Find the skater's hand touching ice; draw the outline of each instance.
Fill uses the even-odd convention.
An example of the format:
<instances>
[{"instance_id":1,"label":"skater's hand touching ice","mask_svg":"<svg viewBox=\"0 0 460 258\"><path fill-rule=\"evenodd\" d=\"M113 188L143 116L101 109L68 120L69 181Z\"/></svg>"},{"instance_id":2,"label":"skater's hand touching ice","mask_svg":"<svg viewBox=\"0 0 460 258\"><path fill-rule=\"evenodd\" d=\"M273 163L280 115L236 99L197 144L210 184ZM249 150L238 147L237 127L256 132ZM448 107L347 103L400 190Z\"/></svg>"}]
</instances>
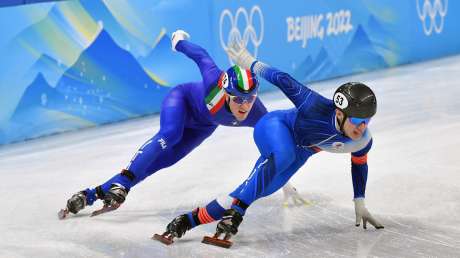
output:
<instances>
[{"instance_id":1,"label":"skater's hand touching ice","mask_svg":"<svg viewBox=\"0 0 460 258\"><path fill-rule=\"evenodd\" d=\"M290 206L291 201L294 206L310 205L311 203L306 200L300 196L300 195L296 188L294 187L289 183L288 183L281 189L283 190L284 198L283 205L286 207Z\"/></svg>"},{"instance_id":2,"label":"skater's hand touching ice","mask_svg":"<svg viewBox=\"0 0 460 258\"><path fill-rule=\"evenodd\" d=\"M363 224L363 228L366 229L367 227L367 222L368 222L373 225L376 229L383 229L384 227L381 223L376 220L370 213L365 206L364 198L356 198L354 199L355 207L356 223L354 224L358 227L359 227L362 220Z\"/></svg>"}]
</instances>

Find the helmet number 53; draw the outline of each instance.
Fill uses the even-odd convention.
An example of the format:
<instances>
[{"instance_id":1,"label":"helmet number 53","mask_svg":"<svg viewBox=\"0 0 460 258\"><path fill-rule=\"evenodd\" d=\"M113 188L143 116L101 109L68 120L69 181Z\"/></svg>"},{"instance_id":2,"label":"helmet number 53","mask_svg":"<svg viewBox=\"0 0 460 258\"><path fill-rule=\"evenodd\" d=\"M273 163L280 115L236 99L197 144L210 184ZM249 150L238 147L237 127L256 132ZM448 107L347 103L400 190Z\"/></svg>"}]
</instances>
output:
<instances>
[{"instance_id":1,"label":"helmet number 53","mask_svg":"<svg viewBox=\"0 0 460 258\"><path fill-rule=\"evenodd\" d=\"M336 95L336 97L335 101L338 106L342 106L343 104L343 100L344 100L342 96L338 95Z\"/></svg>"}]
</instances>

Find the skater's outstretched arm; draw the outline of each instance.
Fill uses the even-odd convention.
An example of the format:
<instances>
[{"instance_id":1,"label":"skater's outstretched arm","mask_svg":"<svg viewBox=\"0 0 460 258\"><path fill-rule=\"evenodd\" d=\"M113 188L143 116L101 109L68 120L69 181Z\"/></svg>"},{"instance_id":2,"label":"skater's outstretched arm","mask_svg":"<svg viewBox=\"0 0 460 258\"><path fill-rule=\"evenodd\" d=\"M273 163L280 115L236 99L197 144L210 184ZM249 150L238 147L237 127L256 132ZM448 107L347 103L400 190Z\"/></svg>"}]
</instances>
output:
<instances>
[{"instance_id":1,"label":"skater's outstretched arm","mask_svg":"<svg viewBox=\"0 0 460 258\"><path fill-rule=\"evenodd\" d=\"M243 47L238 44L233 44L228 48L227 52L233 61L244 68L253 70L253 72L262 77L279 88L294 104L299 109L308 101L312 94L316 95L317 93L313 91L309 88L296 80L288 74L257 60Z\"/></svg>"},{"instance_id":2,"label":"skater's outstretched arm","mask_svg":"<svg viewBox=\"0 0 460 258\"><path fill-rule=\"evenodd\" d=\"M365 198L365 192L367 180L368 171L367 158L367 154L371 148L372 144L372 138L364 149L351 153L351 161L352 165L351 168L353 186L354 194L354 198Z\"/></svg>"},{"instance_id":3,"label":"skater's outstretched arm","mask_svg":"<svg viewBox=\"0 0 460 258\"><path fill-rule=\"evenodd\" d=\"M266 64L256 60L252 66L253 71L258 75L262 77L271 83L276 86L289 98L295 106L299 109L309 100L312 95L316 95L318 93L313 92L310 88L300 83L287 73L281 71Z\"/></svg>"},{"instance_id":4,"label":"skater's outstretched arm","mask_svg":"<svg viewBox=\"0 0 460 258\"><path fill-rule=\"evenodd\" d=\"M190 37L189 34L181 30L177 30L179 31L174 32L171 39L172 43L172 48L173 50L181 52L191 59L196 63L200 70L203 80L205 86L207 87L214 86L218 80L219 77L222 72L218 67L205 49L187 40Z\"/></svg>"},{"instance_id":5,"label":"skater's outstretched arm","mask_svg":"<svg viewBox=\"0 0 460 258\"><path fill-rule=\"evenodd\" d=\"M371 148L372 144L372 138L364 149L352 153L351 161L352 163L352 171L351 169L352 176L354 195L356 221L355 225L358 227L363 221L363 228L367 228L367 222L373 225L376 229L381 229L385 227L373 217L367 209L364 202L365 198L365 192L367 180L368 171L367 158L367 154Z\"/></svg>"}]
</instances>

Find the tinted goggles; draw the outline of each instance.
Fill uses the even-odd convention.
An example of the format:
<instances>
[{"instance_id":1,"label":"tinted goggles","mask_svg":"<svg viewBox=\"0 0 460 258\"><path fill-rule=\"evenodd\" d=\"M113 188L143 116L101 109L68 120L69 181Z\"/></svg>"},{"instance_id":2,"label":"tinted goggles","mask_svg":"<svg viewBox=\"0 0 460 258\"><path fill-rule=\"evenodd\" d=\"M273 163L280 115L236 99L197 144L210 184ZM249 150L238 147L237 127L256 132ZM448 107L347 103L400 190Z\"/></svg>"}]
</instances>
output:
<instances>
[{"instance_id":1,"label":"tinted goggles","mask_svg":"<svg viewBox=\"0 0 460 258\"><path fill-rule=\"evenodd\" d=\"M349 117L349 120L353 125L358 126L363 123L367 126L371 119L372 118L361 118Z\"/></svg>"},{"instance_id":2,"label":"tinted goggles","mask_svg":"<svg viewBox=\"0 0 460 258\"><path fill-rule=\"evenodd\" d=\"M230 95L229 95L230 99L237 104L241 105L242 104L245 102L249 104L253 103L257 97L257 95L238 96Z\"/></svg>"}]
</instances>

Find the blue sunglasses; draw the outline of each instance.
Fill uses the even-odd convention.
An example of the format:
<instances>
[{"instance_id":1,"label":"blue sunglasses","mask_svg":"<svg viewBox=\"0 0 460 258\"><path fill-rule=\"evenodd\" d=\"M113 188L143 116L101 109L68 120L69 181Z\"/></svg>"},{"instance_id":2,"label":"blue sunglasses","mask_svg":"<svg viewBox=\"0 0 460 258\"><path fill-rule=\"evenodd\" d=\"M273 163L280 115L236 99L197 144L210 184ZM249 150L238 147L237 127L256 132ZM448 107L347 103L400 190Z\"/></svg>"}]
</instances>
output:
<instances>
[{"instance_id":1,"label":"blue sunglasses","mask_svg":"<svg viewBox=\"0 0 460 258\"><path fill-rule=\"evenodd\" d=\"M367 125L368 125L369 121L370 123L371 118L361 118L349 117L349 120L353 125L358 126L363 123Z\"/></svg>"}]
</instances>

